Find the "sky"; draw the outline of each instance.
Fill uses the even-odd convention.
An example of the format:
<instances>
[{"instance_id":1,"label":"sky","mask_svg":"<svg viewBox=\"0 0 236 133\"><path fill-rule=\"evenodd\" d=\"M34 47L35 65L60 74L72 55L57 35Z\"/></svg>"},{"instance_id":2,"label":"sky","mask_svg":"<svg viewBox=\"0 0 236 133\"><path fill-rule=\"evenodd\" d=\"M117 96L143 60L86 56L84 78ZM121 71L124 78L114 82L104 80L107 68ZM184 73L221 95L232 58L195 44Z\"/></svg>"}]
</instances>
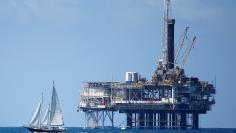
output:
<instances>
[{"instance_id":1,"label":"sky","mask_svg":"<svg viewBox=\"0 0 236 133\"><path fill-rule=\"evenodd\" d=\"M156 68L156 63L161 57L161 50L163 46L163 0L0 0L0 108L0 126L21 126L29 121L39 101L41 93L44 92L45 103L49 102L52 86L52 82L55 81L55 85L60 99L66 126L84 126L84 113L76 111L80 99L79 95L83 81L116 81L123 82L125 79L125 71L136 71L149 80L151 79L152 74ZM216 103L208 114L200 116L200 127L209 127L236 128L235 119L236 106L235 102L236 90L235 86L236 78L235 44L236 18L236 0L172 0L171 11L171 16L176 19L175 43L177 47L178 41L186 26L190 27L189 37L197 35L197 42L185 66L186 75L196 77L211 82L216 78L217 83L216 88ZM116 120L115 125L119 125L124 119L123 115L115 114Z\"/></svg>"}]
</instances>

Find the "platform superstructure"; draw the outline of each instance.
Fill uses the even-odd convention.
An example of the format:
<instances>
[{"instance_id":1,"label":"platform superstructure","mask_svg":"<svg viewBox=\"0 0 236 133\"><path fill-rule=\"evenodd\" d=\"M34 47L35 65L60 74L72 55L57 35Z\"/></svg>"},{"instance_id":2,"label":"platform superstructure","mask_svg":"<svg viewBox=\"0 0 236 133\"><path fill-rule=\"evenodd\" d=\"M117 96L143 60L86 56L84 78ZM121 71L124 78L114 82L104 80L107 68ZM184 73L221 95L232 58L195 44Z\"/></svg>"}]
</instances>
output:
<instances>
[{"instance_id":1,"label":"platform superstructure","mask_svg":"<svg viewBox=\"0 0 236 133\"><path fill-rule=\"evenodd\" d=\"M183 67L197 37L193 37L192 41L187 49L181 66L177 64L177 58L180 51L189 28L187 27L180 42L179 47L175 51L174 42L174 31L175 19L170 18L169 12L170 4L170 0L164 0L164 44L163 57L158 61L156 70L154 72L151 80L149 81L142 77L136 72L126 72L126 78L124 83L116 82L85 82L80 95L80 101L78 110L85 112L85 127L91 128L104 127L106 119L110 121L113 128L114 124L114 112L124 113L126 116L126 125L130 128L143 128L166 129L185 129L190 128L195 129L199 129L199 115L211 110L212 107L215 103L214 94L215 96L215 89L214 85L206 81L201 81L196 77L190 77L186 76Z\"/></svg>"}]
</instances>

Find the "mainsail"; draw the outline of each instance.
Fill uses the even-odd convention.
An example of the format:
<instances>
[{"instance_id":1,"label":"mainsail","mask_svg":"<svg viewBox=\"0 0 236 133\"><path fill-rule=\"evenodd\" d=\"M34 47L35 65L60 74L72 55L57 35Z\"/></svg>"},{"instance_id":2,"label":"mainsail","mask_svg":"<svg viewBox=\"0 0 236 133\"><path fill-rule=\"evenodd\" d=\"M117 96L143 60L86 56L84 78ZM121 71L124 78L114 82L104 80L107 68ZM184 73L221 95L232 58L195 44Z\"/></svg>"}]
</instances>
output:
<instances>
[{"instance_id":1,"label":"mainsail","mask_svg":"<svg viewBox=\"0 0 236 133\"><path fill-rule=\"evenodd\" d=\"M56 91L55 88L54 83L53 85L53 90L51 99L50 114L50 125L55 126L59 126L64 125L63 119L62 112L58 96Z\"/></svg>"},{"instance_id":2,"label":"mainsail","mask_svg":"<svg viewBox=\"0 0 236 133\"><path fill-rule=\"evenodd\" d=\"M49 122L49 113L50 103L49 106L47 110L46 111L41 123L43 123L41 124L45 126L50 125Z\"/></svg>"},{"instance_id":3,"label":"mainsail","mask_svg":"<svg viewBox=\"0 0 236 133\"><path fill-rule=\"evenodd\" d=\"M41 116L41 108L42 104L40 100L40 103L39 103L37 108L30 122L30 125L33 126L40 126Z\"/></svg>"}]
</instances>

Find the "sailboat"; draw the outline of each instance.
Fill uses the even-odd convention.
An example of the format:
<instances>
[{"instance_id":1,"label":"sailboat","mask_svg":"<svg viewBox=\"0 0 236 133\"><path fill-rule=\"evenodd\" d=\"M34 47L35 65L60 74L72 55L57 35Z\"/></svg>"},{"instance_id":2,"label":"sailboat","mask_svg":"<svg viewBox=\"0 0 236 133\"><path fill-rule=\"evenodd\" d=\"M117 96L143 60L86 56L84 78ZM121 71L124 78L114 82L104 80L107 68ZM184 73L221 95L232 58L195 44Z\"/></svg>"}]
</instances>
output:
<instances>
[{"instance_id":1,"label":"sailboat","mask_svg":"<svg viewBox=\"0 0 236 133\"><path fill-rule=\"evenodd\" d=\"M45 114L42 118L42 109L43 99L43 95L42 93L42 97L32 118L28 126L23 126L26 128L30 131L33 132L62 132L66 131L66 128L62 127L64 124L61 107L60 104L59 99L55 88L54 81L53 84L53 88L49 106L45 112Z\"/></svg>"}]
</instances>

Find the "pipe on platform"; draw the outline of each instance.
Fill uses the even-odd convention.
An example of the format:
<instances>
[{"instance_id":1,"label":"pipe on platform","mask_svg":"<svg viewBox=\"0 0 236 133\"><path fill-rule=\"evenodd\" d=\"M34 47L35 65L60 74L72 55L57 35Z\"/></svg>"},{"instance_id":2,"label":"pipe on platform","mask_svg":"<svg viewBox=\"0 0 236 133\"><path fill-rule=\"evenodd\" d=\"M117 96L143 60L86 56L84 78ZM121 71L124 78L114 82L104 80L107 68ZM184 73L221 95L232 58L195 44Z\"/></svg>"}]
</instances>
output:
<instances>
[{"instance_id":1,"label":"pipe on platform","mask_svg":"<svg viewBox=\"0 0 236 133\"><path fill-rule=\"evenodd\" d=\"M167 41L166 43L167 47L167 59L168 69L173 69L174 67L174 31L175 19L168 19L166 20L167 26L167 39L166 37Z\"/></svg>"}]
</instances>

